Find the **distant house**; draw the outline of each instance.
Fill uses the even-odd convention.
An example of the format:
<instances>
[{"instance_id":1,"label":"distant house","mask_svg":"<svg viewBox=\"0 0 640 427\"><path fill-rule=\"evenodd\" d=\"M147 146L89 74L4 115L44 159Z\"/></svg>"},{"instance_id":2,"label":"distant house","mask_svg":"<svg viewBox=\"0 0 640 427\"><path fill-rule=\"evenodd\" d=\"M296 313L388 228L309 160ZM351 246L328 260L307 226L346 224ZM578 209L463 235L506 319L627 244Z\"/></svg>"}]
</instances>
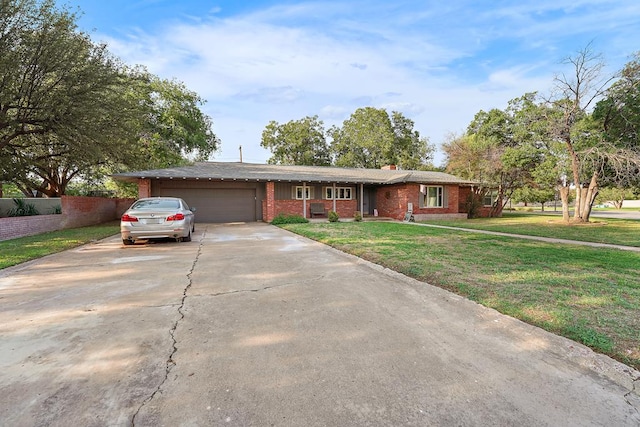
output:
<instances>
[{"instance_id":1,"label":"distant house","mask_svg":"<svg viewBox=\"0 0 640 427\"><path fill-rule=\"evenodd\" d=\"M303 166L295 166L218 162L199 162L191 166L113 174L114 179L138 183L139 197L162 196L175 196L183 198L189 205L197 207L197 215L200 222L270 221L278 214L295 214L309 218L313 214L334 211L342 218L352 218L357 210L365 216L375 215L401 220L411 207L416 220L443 218L467 218L466 201L475 183L442 172L398 170L392 165L381 169L367 169ZM489 206L481 209L480 215L488 216L490 210Z\"/></svg>"}]
</instances>

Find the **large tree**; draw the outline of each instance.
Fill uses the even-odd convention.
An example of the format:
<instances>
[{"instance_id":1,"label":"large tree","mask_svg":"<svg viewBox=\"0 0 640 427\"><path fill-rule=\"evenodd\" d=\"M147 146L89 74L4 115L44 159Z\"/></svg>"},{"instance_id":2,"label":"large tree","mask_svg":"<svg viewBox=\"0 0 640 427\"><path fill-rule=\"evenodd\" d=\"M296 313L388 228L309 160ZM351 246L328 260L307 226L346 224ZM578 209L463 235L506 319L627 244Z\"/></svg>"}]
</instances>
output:
<instances>
[{"instance_id":1,"label":"large tree","mask_svg":"<svg viewBox=\"0 0 640 427\"><path fill-rule=\"evenodd\" d=\"M451 137L443 146L447 159L446 170L467 179L479 182L474 194L475 200L468 200L469 213L473 216L473 208L488 191L498 191L492 206L492 216L501 213L504 204L516 189L529 187L541 190L546 186L538 178L542 176L540 166L544 164L544 138L538 124L541 112L535 103L536 93L530 93L510 101L506 110L494 109L477 113L464 135Z\"/></svg>"},{"instance_id":2,"label":"large tree","mask_svg":"<svg viewBox=\"0 0 640 427\"><path fill-rule=\"evenodd\" d=\"M392 112L391 117L385 109L378 109L371 107L364 107L356 110L349 119L344 121L342 127L334 126L330 131L332 139L331 148L337 166L365 168L379 168L386 165L396 165L402 169L422 169L430 167L433 149L426 138L420 137L419 133L413 129L415 123L398 112Z\"/></svg>"},{"instance_id":3,"label":"large tree","mask_svg":"<svg viewBox=\"0 0 640 427\"><path fill-rule=\"evenodd\" d=\"M143 70L126 68L106 50L106 45L95 45L86 34L77 31L75 24L76 16L66 9L56 9L52 1L8 0L2 2L0 28L0 180L14 182L26 195L35 191L51 196L63 195L70 181L79 176L90 176L110 170L163 167L184 161L185 156L199 159L208 157L220 143L212 132L210 119L200 111L201 99L178 82L161 80Z\"/></svg>"},{"instance_id":4,"label":"large tree","mask_svg":"<svg viewBox=\"0 0 640 427\"><path fill-rule=\"evenodd\" d=\"M601 186L627 187L637 185L640 180L640 146L638 142L638 131L640 127L639 89L640 71L638 55L622 70L616 83L608 87L612 79L603 76L603 63L600 56L595 54L587 47L564 61L572 72L556 76L553 96L541 101L532 93L512 101L506 111L494 110L478 113L463 137L453 139L443 147L448 156L448 171L506 190L500 193L508 196L508 189L527 188L545 193L554 185L559 189L564 220L570 221L569 198L571 188L575 188L575 209L573 220L579 222L589 221L592 206Z\"/></svg>"},{"instance_id":5,"label":"large tree","mask_svg":"<svg viewBox=\"0 0 640 427\"><path fill-rule=\"evenodd\" d=\"M640 53L639 51L627 65L620 71L618 80L608 89L603 100L598 102L592 117L603 133L603 143L613 155L607 156L602 163L601 184L607 186L621 189L623 188L640 187Z\"/></svg>"},{"instance_id":6,"label":"large tree","mask_svg":"<svg viewBox=\"0 0 640 427\"><path fill-rule=\"evenodd\" d=\"M94 45L87 35L76 31L76 15L65 9L56 9L53 0L38 2L34 0L4 0L0 9L0 149L21 149L25 142L14 142L23 135L43 135L53 131L71 137L88 132L86 121L80 120L87 105L98 101L98 95L113 77L113 60L108 54L104 45Z\"/></svg>"},{"instance_id":7,"label":"large tree","mask_svg":"<svg viewBox=\"0 0 640 427\"><path fill-rule=\"evenodd\" d=\"M597 195L599 172L597 156L602 146L602 135L596 127L590 125L589 111L603 95L611 79L603 76L604 63L600 54L595 54L588 45L587 47L568 57L562 62L569 67L569 72L556 75L553 96L547 103L553 113L549 116L550 122L550 133L554 139L562 143L564 147L564 155L568 160L571 172L569 179L561 180L560 192L563 208L563 218L569 222L569 192L572 185L575 189L575 204L573 221L588 223L592 205ZM589 157L594 163L588 165Z\"/></svg>"},{"instance_id":8,"label":"large tree","mask_svg":"<svg viewBox=\"0 0 640 427\"><path fill-rule=\"evenodd\" d=\"M271 164L292 165L327 166L331 164L329 149L326 139L326 132L322 121L316 115L281 124L275 121L269 122L262 134L261 146L270 150L273 154L267 162Z\"/></svg>"},{"instance_id":9,"label":"large tree","mask_svg":"<svg viewBox=\"0 0 640 427\"><path fill-rule=\"evenodd\" d=\"M391 115L391 120L394 137L394 142L387 153L389 164L396 164L402 169L411 170L433 169L432 161L435 148L426 137L421 137L418 131L414 130L414 121L405 117L401 112L393 111Z\"/></svg>"},{"instance_id":10,"label":"large tree","mask_svg":"<svg viewBox=\"0 0 640 427\"><path fill-rule=\"evenodd\" d=\"M146 110L139 127L142 131L139 135L139 143L136 147L142 155L142 163L124 162L128 167L161 168L182 164L190 160L200 161L205 160L220 148L220 140L212 131L212 119L202 112L200 108L205 102L197 93L190 90L180 81L161 79L148 73L146 78L139 80L139 90L137 94L137 102L146 105Z\"/></svg>"}]
</instances>

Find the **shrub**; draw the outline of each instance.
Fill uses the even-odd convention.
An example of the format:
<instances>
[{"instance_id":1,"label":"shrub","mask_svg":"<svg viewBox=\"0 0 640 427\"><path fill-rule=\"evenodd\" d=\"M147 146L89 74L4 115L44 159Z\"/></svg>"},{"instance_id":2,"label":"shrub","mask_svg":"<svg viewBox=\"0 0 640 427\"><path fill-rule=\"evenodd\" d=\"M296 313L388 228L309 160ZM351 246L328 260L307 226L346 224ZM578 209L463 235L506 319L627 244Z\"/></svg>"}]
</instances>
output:
<instances>
[{"instance_id":1,"label":"shrub","mask_svg":"<svg viewBox=\"0 0 640 427\"><path fill-rule=\"evenodd\" d=\"M465 205L467 212L467 218L472 219L478 217L480 210L482 206L480 197L473 193L472 193L467 196L465 203Z\"/></svg>"},{"instance_id":2,"label":"shrub","mask_svg":"<svg viewBox=\"0 0 640 427\"><path fill-rule=\"evenodd\" d=\"M290 215L279 213L271 222L271 224L276 225L286 224L307 223L310 221L300 215Z\"/></svg>"},{"instance_id":3,"label":"shrub","mask_svg":"<svg viewBox=\"0 0 640 427\"><path fill-rule=\"evenodd\" d=\"M357 211L354 214L354 219L357 223L358 222L362 221L363 218L362 217L361 212Z\"/></svg>"},{"instance_id":4,"label":"shrub","mask_svg":"<svg viewBox=\"0 0 640 427\"><path fill-rule=\"evenodd\" d=\"M338 222L339 218L339 215L334 211L330 211L328 214L328 218L329 222Z\"/></svg>"},{"instance_id":5,"label":"shrub","mask_svg":"<svg viewBox=\"0 0 640 427\"><path fill-rule=\"evenodd\" d=\"M23 199L18 198L14 198L13 201L16 207L8 211L8 216L11 217L28 216L39 215L39 212L33 204L28 203Z\"/></svg>"}]
</instances>

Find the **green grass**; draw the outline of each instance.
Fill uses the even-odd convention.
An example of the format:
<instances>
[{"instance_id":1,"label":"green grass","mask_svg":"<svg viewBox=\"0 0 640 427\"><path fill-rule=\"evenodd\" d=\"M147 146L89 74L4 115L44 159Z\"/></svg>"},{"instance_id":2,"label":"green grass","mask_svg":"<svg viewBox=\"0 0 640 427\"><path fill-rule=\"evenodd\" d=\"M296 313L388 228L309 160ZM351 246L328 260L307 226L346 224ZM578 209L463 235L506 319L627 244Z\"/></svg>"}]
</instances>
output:
<instances>
[{"instance_id":1,"label":"green grass","mask_svg":"<svg viewBox=\"0 0 640 427\"><path fill-rule=\"evenodd\" d=\"M549 331L571 338L639 369L640 366L640 253L573 245L551 244L534 241L395 223L364 222L360 223L324 223L287 225L283 228L322 242L420 280L449 290ZM507 218L501 231L510 231L515 225ZM573 238L583 235L578 232Z\"/></svg>"},{"instance_id":2,"label":"green grass","mask_svg":"<svg viewBox=\"0 0 640 427\"><path fill-rule=\"evenodd\" d=\"M119 233L119 221L110 223L93 226L71 229L62 230L25 237L2 241L0 241L0 269L5 268L75 247Z\"/></svg>"},{"instance_id":3,"label":"green grass","mask_svg":"<svg viewBox=\"0 0 640 427\"><path fill-rule=\"evenodd\" d=\"M591 218L591 222L583 224L566 224L561 217L555 216L515 213L505 213L502 218L485 218L454 220L422 221L426 223L472 229L495 231L517 234L592 242L614 244L640 247L640 221L602 218Z\"/></svg>"}]
</instances>

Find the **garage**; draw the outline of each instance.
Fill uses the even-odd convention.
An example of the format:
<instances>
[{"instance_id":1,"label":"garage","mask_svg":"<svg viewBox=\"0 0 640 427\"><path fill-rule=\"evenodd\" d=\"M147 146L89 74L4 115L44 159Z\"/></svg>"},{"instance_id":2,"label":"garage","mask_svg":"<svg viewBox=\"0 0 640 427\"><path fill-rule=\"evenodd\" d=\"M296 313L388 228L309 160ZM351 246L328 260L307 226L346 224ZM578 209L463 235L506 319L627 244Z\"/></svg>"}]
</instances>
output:
<instances>
[{"instance_id":1,"label":"garage","mask_svg":"<svg viewBox=\"0 0 640 427\"><path fill-rule=\"evenodd\" d=\"M233 222L252 222L262 219L260 189L257 183L219 183L215 184L209 183L182 181L166 181L162 180L154 183L153 188L153 196L170 196L183 198L189 205L197 209L196 216L196 222L220 223Z\"/></svg>"}]
</instances>

